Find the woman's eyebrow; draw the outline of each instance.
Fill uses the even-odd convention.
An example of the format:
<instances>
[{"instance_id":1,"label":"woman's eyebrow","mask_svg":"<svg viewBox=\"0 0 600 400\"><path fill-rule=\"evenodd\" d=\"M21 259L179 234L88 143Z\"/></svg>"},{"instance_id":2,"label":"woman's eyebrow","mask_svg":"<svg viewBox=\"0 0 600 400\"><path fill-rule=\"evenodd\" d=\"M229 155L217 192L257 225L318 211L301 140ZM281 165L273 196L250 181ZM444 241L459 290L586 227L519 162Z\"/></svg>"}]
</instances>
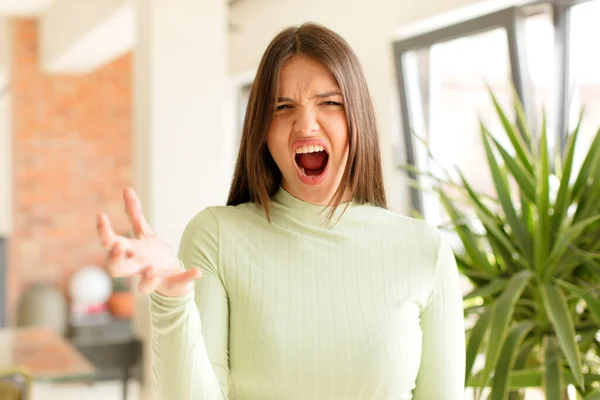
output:
<instances>
[{"instance_id":1,"label":"woman's eyebrow","mask_svg":"<svg viewBox=\"0 0 600 400\"><path fill-rule=\"evenodd\" d=\"M327 91L329 92L319 93L314 96L314 98L326 98L336 96L342 96L342 93L339 91Z\"/></svg>"},{"instance_id":2,"label":"woman's eyebrow","mask_svg":"<svg viewBox=\"0 0 600 400\"><path fill-rule=\"evenodd\" d=\"M312 98L326 98L336 96L342 96L342 93L339 91L329 91L327 92L319 93L313 96ZM278 97L276 102L294 102L294 99L293 99L289 97Z\"/></svg>"},{"instance_id":3,"label":"woman's eyebrow","mask_svg":"<svg viewBox=\"0 0 600 400\"><path fill-rule=\"evenodd\" d=\"M293 102L295 101L291 98L287 97L278 97L277 100L277 102Z\"/></svg>"}]
</instances>

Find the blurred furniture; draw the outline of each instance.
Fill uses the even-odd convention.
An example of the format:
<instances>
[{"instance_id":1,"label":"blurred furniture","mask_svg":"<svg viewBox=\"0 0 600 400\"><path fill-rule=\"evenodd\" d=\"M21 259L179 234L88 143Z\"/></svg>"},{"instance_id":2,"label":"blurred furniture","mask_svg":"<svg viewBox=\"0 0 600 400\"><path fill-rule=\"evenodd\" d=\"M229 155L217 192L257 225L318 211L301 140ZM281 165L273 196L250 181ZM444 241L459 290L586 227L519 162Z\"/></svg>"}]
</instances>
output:
<instances>
[{"instance_id":1,"label":"blurred furniture","mask_svg":"<svg viewBox=\"0 0 600 400\"><path fill-rule=\"evenodd\" d=\"M5 400L30 400L31 396L31 377L28 371L24 368L15 367L10 369L0 370L0 399Z\"/></svg>"},{"instance_id":2,"label":"blurred furniture","mask_svg":"<svg viewBox=\"0 0 600 400\"><path fill-rule=\"evenodd\" d=\"M149 309L149 296L138 290L132 290L134 297L134 312L132 318L132 323L134 335L142 342L142 354L140 388L139 396L140 400L154 400L152 382L152 370L151 355L152 351L151 334L151 321ZM140 279L138 274L131 278L133 279L129 286L137 289Z\"/></svg>"},{"instance_id":3,"label":"blurred furniture","mask_svg":"<svg viewBox=\"0 0 600 400\"><path fill-rule=\"evenodd\" d=\"M73 345L92 362L97 370L96 379L108 379L121 378L123 383L123 399L126 400L128 395L128 383L134 369L138 369L141 363L142 345L133 333L130 319L116 319L109 312L94 315L77 317L71 320L68 337Z\"/></svg>"},{"instance_id":4,"label":"blurred furniture","mask_svg":"<svg viewBox=\"0 0 600 400\"><path fill-rule=\"evenodd\" d=\"M64 335L67 328L67 302L61 290L54 284L42 282L36 282L26 287L19 297L17 306L16 323L17 326L42 326L51 328L60 335Z\"/></svg>"},{"instance_id":5,"label":"blurred furniture","mask_svg":"<svg viewBox=\"0 0 600 400\"><path fill-rule=\"evenodd\" d=\"M95 372L94 367L66 340L52 329L43 327L20 327L18 328L5 328L0 330L0 370L18 367L24 367L29 371L31 378L35 380L62 381L69 380L92 380Z\"/></svg>"}]
</instances>

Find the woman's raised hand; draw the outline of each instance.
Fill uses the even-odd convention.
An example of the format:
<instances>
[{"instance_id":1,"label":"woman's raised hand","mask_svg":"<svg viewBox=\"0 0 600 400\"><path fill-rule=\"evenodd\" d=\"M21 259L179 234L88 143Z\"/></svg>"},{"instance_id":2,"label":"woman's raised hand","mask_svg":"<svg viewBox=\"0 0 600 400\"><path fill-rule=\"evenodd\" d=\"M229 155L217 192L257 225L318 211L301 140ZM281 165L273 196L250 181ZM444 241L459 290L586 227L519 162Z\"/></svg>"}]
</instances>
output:
<instances>
[{"instance_id":1,"label":"woman's raised hand","mask_svg":"<svg viewBox=\"0 0 600 400\"><path fill-rule=\"evenodd\" d=\"M108 252L108 271L112 277L128 277L136 275L140 275L139 290L145 293L157 292L165 296L174 297L186 295L192 288L192 282L201 276L199 268L191 268L187 270L182 267L174 252L165 241L156 235L145 220L138 197L132 189L128 188L123 193L126 212L131 224L134 238L129 238L117 235L113 230L107 216L100 212L97 217L97 229L102 245Z\"/></svg>"}]
</instances>

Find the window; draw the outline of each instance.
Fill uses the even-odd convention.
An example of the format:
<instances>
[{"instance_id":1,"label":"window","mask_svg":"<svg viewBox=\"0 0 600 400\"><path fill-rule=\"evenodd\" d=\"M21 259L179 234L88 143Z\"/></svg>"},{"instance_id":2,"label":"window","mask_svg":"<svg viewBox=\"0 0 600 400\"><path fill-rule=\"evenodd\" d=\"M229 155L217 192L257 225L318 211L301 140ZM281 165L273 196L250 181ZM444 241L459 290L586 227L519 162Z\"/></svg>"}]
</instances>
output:
<instances>
[{"instance_id":1,"label":"window","mask_svg":"<svg viewBox=\"0 0 600 400\"><path fill-rule=\"evenodd\" d=\"M429 48L406 52L403 57L407 77L406 81L408 100L411 105L411 121L414 121L412 132L417 139L415 145L415 164L421 169L436 171L437 164L447 171L453 171L456 166L474 187L489 195L494 195L490 174L480 167L486 164L485 155L481 141L480 120L491 131L500 127L486 84L490 87L503 107L509 111L512 98L509 55L505 29L495 29L490 31L435 44ZM443 224L444 212L435 195L426 195L422 197L424 217L434 224ZM430 163L421 142L426 141L436 163Z\"/></svg>"},{"instance_id":2,"label":"window","mask_svg":"<svg viewBox=\"0 0 600 400\"><path fill-rule=\"evenodd\" d=\"M237 158L241 141L244 121L252 84L252 82L245 79L241 82L238 81L234 83L233 102L233 112L234 114L231 123L232 132L230 137L231 141L228 145L231 149L232 164L231 168L233 169Z\"/></svg>"},{"instance_id":3,"label":"window","mask_svg":"<svg viewBox=\"0 0 600 400\"><path fill-rule=\"evenodd\" d=\"M570 26L572 27L569 44L571 55L569 69L571 73L569 77L569 88L571 93L571 100L569 110L569 127L574 128L576 124L578 115L583 106L585 111L574 159L576 169L583 161L583 157L590 147L593 138L600 124L600 53L589 46L593 39L600 37L600 25L598 19L600 15L600 1L592 1L572 7Z\"/></svg>"},{"instance_id":4,"label":"window","mask_svg":"<svg viewBox=\"0 0 600 400\"><path fill-rule=\"evenodd\" d=\"M557 62L555 52L555 31L551 7L545 7L534 12L525 19L524 30L525 65L532 84L533 110L538 126L544 112L546 118L549 138L555 142L558 134L557 129L558 120L557 113L560 103L556 101L559 95L557 92L558 88L555 78L557 72Z\"/></svg>"},{"instance_id":5,"label":"window","mask_svg":"<svg viewBox=\"0 0 600 400\"><path fill-rule=\"evenodd\" d=\"M459 167L477 192L494 195L480 134L479 118L491 132L501 128L486 89L487 82L510 118L514 118L512 103L514 89L524 107L531 128L537 133L541 124L542 109L545 113L550 144L562 149L567 131L575 128L581 107L586 108L575 157L575 169L581 164L600 123L600 54L590 48L591 38L600 37L600 25L597 21L600 14L600 0L550 0L523 7L513 7L401 40L394 44L402 117L402 127L408 163L428 172L436 172L436 165L429 162L420 139L426 139L432 153L444 169ZM413 189L411 193L412 206L430 222L438 225L444 222L445 214L436 196L424 194L421 190ZM428 180L411 173L411 178L426 188Z\"/></svg>"},{"instance_id":6,"label":"window","mask_svg":"<svg viewBox=\"0 0 600 400\"><path fill-rule=\"evenodd\" d=\"M431 164L418 137L426 139L433 156L444 170L455 171L455 166L463 173L476 190L491 195L495 194L489 171L480 167L487 164L481 140L480 120L491 132L501 127L488 91L488 85L510 118L514 117L511 105L515 89L521 98L527 87L526 76L521 58L522 52L515 38L523 25L516 8L509 8L486 16L467 21L395 43L395 50L402 111L402 121L408 161L419 169L435 173L440 171L435 164ZM437 225L444 224L445 213L435 194L428 195L415 188L411 194L412 205L426 220ZM427 187L427 180L413 174L412 178Z\"/></svg>"},{"instance_id":7,"label":"window","mask_svg":"<svg viewBox=\"0 0 600 400\"><path fill-rule=\"evenodd\" d=\"M224 121L226 134L225 139L227 151L227 160L226 164L228 167L227 175L233 177L240 147L243 128L243 124L248 103L250 91L255 74L255 70L232 75L230 82L230 90L228 91L227 100L228 107L227 112L227 116Z\"/></svg>"},{"instance_id":8,"label":"window","mask_svg":"<svg viewBox=\"0 0 600 400\"><path fill-rule=\"evenodd\" d=\"M244 84L240 89L238 102L239 110L238 121L239 131L241 132L242 129L250 94L252 83Z\"/></svg>"}]
</instances>

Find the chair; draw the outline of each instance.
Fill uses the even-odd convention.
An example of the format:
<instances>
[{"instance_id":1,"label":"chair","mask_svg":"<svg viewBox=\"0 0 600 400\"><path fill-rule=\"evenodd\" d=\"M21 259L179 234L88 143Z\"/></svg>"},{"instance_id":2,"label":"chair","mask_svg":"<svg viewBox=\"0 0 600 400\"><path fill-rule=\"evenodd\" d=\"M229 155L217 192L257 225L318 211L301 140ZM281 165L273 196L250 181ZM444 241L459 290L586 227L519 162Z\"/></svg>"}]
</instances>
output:
<instances>
[{"instance_id":1,"label":"chair","mask_svg":"<svg viewBox=\"0 0 600 400\"><path fill-rule=\"evenodd\" d=\"M25 368L14 367L9 369L0 370L0 400L31 400L31 387L32 381L31 376Z\"/></svg>"}]
</instances>

